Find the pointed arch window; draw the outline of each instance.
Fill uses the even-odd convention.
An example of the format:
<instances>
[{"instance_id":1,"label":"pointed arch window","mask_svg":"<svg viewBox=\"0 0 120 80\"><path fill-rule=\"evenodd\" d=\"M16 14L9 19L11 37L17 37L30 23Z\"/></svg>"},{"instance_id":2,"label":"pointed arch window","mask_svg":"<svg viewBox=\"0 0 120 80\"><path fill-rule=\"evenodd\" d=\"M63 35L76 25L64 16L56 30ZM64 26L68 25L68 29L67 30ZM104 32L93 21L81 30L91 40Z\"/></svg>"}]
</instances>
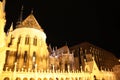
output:
<instances>
[{"instance_id":1,"label":"pointed arch window","mask_svg":"<svg viewBox=\"0 0 120 80\"><path fill-rule=\"evenodd\" d=\"M33 63L37 62L36 61L36 52L33 52Z\"/></svg>"},{"instance_id":2,"label":"pointed arch window","mask_svg":"<svg viewBox=\"0 0 120 80\"><path fill-rule=\"evenodd\" d=\"M24 63L28 62L27 61L27 51L25 51L24 56Z\"/></svg>"},{"instance_id":3,"label":"pointed arch window","mask_svg":"<svg viewBox=\"0 0 120 80\"><path fill-rule=\"evenodd\" d=\"M8 63L10 51L8 49L6 52L5 64L5 68L7 64Z\"/></svg>"},{"instance_id":4,"label":"pointed arch window","mask_svg":"<svg viewBox=\"0 0 120 80\"><path fill-rule=\"evenodd\" d=\"M21 36L19 36L18 40L18 44L19 44L21 40Z\"/></svg>"},{"instance_id":5,"label":"pointed arch window","mask_svg":"<svg viewBox=\"0 0 120 80\"><path fill-rule=\"evenodd\" d=\"M33 41L33 45L37 46L37 37L35 36Z\"/></svg>"},{"instance_id":6,"label":"pointed arch window","mask_svg":"<svg viewBox=\"0 0 120 80\"><path fill-rule=\"evenodd\" d=\"M25 40L25 44L29 44L30 42L30 37L28 36L26 36Z\"/></svg>"},{"instance_id":7,"label":"pointed arch window","mask_svg":"<svg viewBox=\"0 0 120 80\"><path fill-rule=\"evenodd\" d=\"M5 77L4 80L10 80L9 77Z\"/></svg>"},{"instance_id":8,"label":"pointed arch window","mask_svg":"<svg viewBox=\"0 0 120 80\"><path fill-rule=\"evenodd\" d=\"M36 52L33 52L32 60L33 62L33 68L35 68L36 60Z\"/></svg>"}]
</instances>

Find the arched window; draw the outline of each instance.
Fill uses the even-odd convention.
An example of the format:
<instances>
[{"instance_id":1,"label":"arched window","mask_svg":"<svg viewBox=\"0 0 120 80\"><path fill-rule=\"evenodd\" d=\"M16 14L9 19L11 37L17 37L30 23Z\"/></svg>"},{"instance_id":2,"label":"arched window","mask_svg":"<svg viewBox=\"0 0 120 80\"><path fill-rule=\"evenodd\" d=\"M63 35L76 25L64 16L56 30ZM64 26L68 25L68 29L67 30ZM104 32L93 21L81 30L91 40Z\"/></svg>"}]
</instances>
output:
<instances>
[{"instance_id":1,"label":"arched window","mask_svg":"<svg viewBox=\"0 0 120 80\"><path fill-rule=\"evenodd\" d=\"M82 80L81 76L80 78L79 76L79 80Z\"/></svg>"},{"instance_id":2,"label":"arched window","mask_svg":"<svg viewBox=\"0 0 120 80\"><path fill-rule=\"evenodd\" d=\"M67 76L65 80L69 80L69 78Z\"/></svg>"},{"instance_id":3,"label":"arched window","mask_svg":"<svg viewBox=\"0 0 120 80\"><path fill-rule=\"evenodd\" d=\"M36 52L33 52L33 62L36 62Z\"/></svg>"},{"instance_id":4,"label":"arched window","mask_svg":"<svg viewBox=\"0 0 120 80\"><path fill-rule=\"evenodd\" d=\"M35 68L36 60L36 52L33 52L33 57L32 58L33 64L33 68Z\"/></svg>"},{"instance_id":5,"label":"arched window","mask_svg":"<svg viewBox=\"0 0 120 80\"><path fill-rule=\"evenodd\" d=\"M45 80L47 80L47 78L42 79Z\"/></svg>"},{"instance_id":6,"label":"arched window","mask_svg":"<svg viewBox=\"0 0 120 80\"><path fill-rule=\"evenodd\" d=\"M30 78L30 80L36 80L34 78Z\"/></svg>"},{"instance_id":7,"label":"arched window","mask_svg":"<svg viewBox=\"0 0 120 80\"><path fill-rule=\"evenodd\" d=\"M21 80L18 76L16 79L17 80Z\"/></svg>"},{"instance_id":8,"label":"arched window","mask_svg":"<svg viewBox=\"0 0 120 80\"><path fill-rule=\"evenodd\" d=\"M49 80L55 80L53 78L49 78Z\"/></svg>"},{"instance_id":9,"label":"arched window","mask_svg":"<svg viewBox=\"0 0 120 80\"><path fill-rule=\"evenodd\" d=\"M19 44L21 40L21 36L19 36L18 40L18 44Z\"/></svg>"},{"instance_id":10,"label":"arched window","mask_svg":"<svg viewBox=\"0 0 120 80\"><path fill-rule=\"evenodd\" d=\"M56 76L56 80L59 80L58 76L57 78Z\"/></svg>"},{"instance_id":11,"label":"arched window","mask_svg":"<svg viewBox=\"0 0 120 80\"><path fill-rule=\"evenodd\" d=\"M40 78L36 79L39 80L43 80Z\"/></svg>"},{"instance_id":12,"label":"arched window","mask_svg":"<svg viewBox=\"0 0 120 80\"><path fill-rule=\"evenodd\" d=\"M68 64L66 62L65 65L65 71L69 70L67 68Z\"/></svg>"},{"instance_id":13,"label":"arched window","mask_svg":"<svg viewBox=\"0 0 120 80\"><path fill-rule=\"evenodd\" d=\"M7 62L10 52L9 50L6 51L6 56L5 63L7 66Z\"/></svg>"},{"instance_id":14,"label":"arched window","mask_svg":"<svg viewBox=\"0 0 120 80\"><path fill-rule=\"evenodd\" d=\"M24 56L24 63L28 62L27 61L27 51L25 51Z\"/></svg>"},{"instance_id":15,"label":"arched window","mask_svg":"<svg viewBox=\"0 0 120 80\"><path fill-rule=\"evenodd\" d=\"M78 80L77 76L76 78L75 76L75 80Z\"/></svg>"},{"instance_id":16,"label":"arched window","mask_svg":"<svg viewBox=\"0 0 120 80\"><path fill-rule=\"evenodd\" d=\"M27 78L23 78L23 80L29 80Z\"/></svg>"},{"instance_id":17,"label":"arched window","mask_svg":"<svg viewBox=\"0 0 120 80\"><path fill-rule=\"evenodd\" d=\"M4 80L10 80L9 77L5 77Z\"/></svg>"},{"instance_id":18,"label":"arched window","mask_svg":"<svg viewBox=\"0 0 120 80\"><path fill-rule=\"evenodd\" d=\"M37 37L35 36L33 41L33 45L37 46Z\"/></svg>"},{"instance_id":19,"label":"arched window","mask_svg":"<svg viewBox=\"0 0 120 80\"><path fill-rule=\"evenodd\" d=\"M30 37L28 36L26 36L25 40L25 44L29 44L30 42Z\"/></svg>"}]
</instances>

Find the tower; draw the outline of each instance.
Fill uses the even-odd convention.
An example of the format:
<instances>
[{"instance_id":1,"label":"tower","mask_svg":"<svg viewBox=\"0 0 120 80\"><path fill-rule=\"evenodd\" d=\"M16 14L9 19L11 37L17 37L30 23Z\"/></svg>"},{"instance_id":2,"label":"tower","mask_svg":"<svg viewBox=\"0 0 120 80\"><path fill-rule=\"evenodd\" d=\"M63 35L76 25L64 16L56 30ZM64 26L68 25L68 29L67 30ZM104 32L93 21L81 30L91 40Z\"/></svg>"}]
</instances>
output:
<instances>
[{"instance_id":1,"label":"tower","mask_svg":"<svg viewBox=\"0 0 120 80\"><path fill-rule=\"evenodd\" d=\"M3 2L0 1L0 76L3 69L5 61L5 57L6 55L5 56L6 48L6 44L5 40L6 36L4 30L5 25L6 21L5 16L5 0L1 1Z\"/></svg>"},{"instance_id":2,"label":"tower","mask_svg":"<svg viewBox=\"0 0 120 80\"><path fill-rule=\"evenodd\" d=\"M16 69L18 70L27 69L32 70L34 71L35 69L40 70L47 70L49 67L49 53L47 47L48 49L46 42L46 35L41 27L38 23L36 19L33 14L32 12L28 17L15 27L17 28L13 30L10 29L10 35L7 35L7 41L8 39L9 40L8 37L11 38L9 42L10 43L7 43L8 48L9 46L9 50L6 51L6 60L5 64L4 69L8 68L9 69L14 70L14 66L16 66L13 64L17 63Z\"/></svg>"},{"instance_id":3,"label":"tower","mask_svg":"<svg viewBox=\"0 0 120 80\"><path fill-rule=\"evenodd\" d=\"M4 27L6 22L5 15L5 0L1 1L3 2L0 1L0 33L1 35L4 31Z\"/></svg>"}]
</instances>

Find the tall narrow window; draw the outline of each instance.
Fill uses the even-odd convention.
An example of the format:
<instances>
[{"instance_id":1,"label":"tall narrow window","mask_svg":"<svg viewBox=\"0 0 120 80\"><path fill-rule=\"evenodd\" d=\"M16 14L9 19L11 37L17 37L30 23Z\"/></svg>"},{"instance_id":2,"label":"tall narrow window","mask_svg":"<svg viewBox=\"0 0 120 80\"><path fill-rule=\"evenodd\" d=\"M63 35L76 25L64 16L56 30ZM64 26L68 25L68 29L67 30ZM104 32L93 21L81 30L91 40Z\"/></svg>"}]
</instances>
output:
<instances>
[{"instance_id":1,"label":"tall narrow window","mask_svg":"<svg viewBox=\"0 0 120 80\"><path fill-rule=\"evenodd\" d=\"M27 61L27 51L25 51L24 56L24 63L28 62Z\"/></svg>"},{"instance_id":2,"label":"tall narrow window","mask_svg":"<svg viewBox=\"0 0 120 80\"><path fill-rule=\"evenodd\" d=\"M35 68L36 60L36 52L33 52L33 57L32 58L33 64L33 68Z\"/></svg>"},{"instance_id":3,"label":"tall narrow window","mask_svg":"<svg viewBox=\"0 0 120 80\"><path fill-rule=\"evenodd\" d=\"M67 63L65 63L65 71L67 71Z\"/></svg>"},{"instance_id":4,"label":"tall narrow window","mask_svg":"<svg viewBox=\"0 0 120 80\"><path fill-rule=\"evenodd\" d=\"M37 62L36 61L36 54L37 53L33 52L33 63Z\"/></svg>"},{"instance_id":5,"label":"tall narrow window","mask_svg":"<svg viewBox=\"0 0 120 80\"><path fill-rule=\"evenodd\" d=\"M7 62L9 57L10 51L8 50L7 49L6 54L5 65L7 65Z\"/></svg>"},{"instance_id":6,"label":"tall narrow window","mask_svg":"<svg viewBox=\"0 0 120 80\"><path fill-rule=\"evenodd\" d=\"M18 40L18 44L19 44L21 40L21 36L19 36Z\"/></svg>"},{"instance_id":7,"label":"tall narrow window","mask_svg":"<svg viewBox=\"0 0 120 80\"><path fill-rule=\"evenodd\" d=\"M25 44L29 44L30 40L29 36L26 36L25 40Z\"/></svg>"},{"instance_id":8,"label":"tall narrow window","mask_svg":"<svg viewBox=\"0 0 120 80\"><path fill-rule=\"evenodd\" d=\"M34 36L33 45L37 46L37 37L35 37Z\"/></svg>"}]
</instances>

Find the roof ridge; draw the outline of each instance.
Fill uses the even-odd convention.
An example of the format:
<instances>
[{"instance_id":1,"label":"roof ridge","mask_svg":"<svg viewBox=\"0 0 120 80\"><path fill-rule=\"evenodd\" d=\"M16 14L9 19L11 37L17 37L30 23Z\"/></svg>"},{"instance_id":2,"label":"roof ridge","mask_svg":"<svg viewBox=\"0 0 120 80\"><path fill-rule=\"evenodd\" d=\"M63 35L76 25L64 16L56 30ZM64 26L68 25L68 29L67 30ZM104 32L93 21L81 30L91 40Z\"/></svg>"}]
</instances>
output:
<instances>
[{"instance_id":1,"label":"roof ridge","mask_svg":"<svg viewBox=\"0 0 120 80\"><path fill-rule=\"evenodd\" d=\"M20 28L26 27L27 28L33 28L41 30L43 30L37 21L33 14L31 14L21 22L17 27Z\"/></svg>"}]
</instances>

